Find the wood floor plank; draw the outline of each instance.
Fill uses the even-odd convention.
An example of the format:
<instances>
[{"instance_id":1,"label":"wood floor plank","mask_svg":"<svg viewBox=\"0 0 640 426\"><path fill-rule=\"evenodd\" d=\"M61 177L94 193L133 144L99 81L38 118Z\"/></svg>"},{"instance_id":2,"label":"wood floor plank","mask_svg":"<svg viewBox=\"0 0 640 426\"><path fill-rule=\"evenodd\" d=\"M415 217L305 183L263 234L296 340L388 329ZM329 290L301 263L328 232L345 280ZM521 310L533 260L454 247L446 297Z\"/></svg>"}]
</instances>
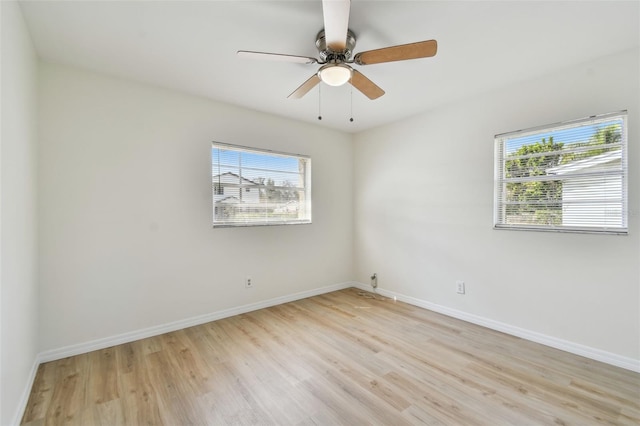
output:
<instances>
[{"instance_id":1,"label":"wood floor plank","mask_svg":"<svg viewBox=\"0 0 640 426\"><path fill-rule=\"evenodd\" d=\"M159 407L160 414L163 420L163 424L202 424L203 417L196 400L197 395L192 389L188 380L190 379L174 368L174 364L171 359L175 354L171 353L169 349L164 349L146 356L146 362L149 366L150 373L149 378L154 389ZM168 337L163 335L162 338L165 339Z\"/></svg>"},{"instance_id":2,"label":"wood floor plank","mask_svg":"<svg viewBox=\"0 0 640 426\"><path fill-rule=\"evenodd\" d=\"M99 405L119 398L118 387L118 375L120 371L117 365L116 354L116 348L108 348L101 350L95 351L88 354L89 362L88 371L85 373L91 377L90 386L86 386L87 405L95 404Z\"/></svg>"},{"instance_id":3,"label":"wood floor plank","mask_svg":"<svg viewBox=\"0 0 640 426\"><path fill-rule=\"evenodd\" d=\"M50 425L66 424L73 423L78 421L78 416L88 405L86 397L88 384L88 374L89 356L82 357L71 357L60 360L54 365L48 365L47 367L53 369L56 378L53 387L53 392L45 414L45 424Z\"/></svg>"},{"instance_id":4,"label":"wood floor plank","mask_svg":"<svg viewBox=\"0 0 640 426\"><path fill-rule=\"evenodd\" d=\"M355 289L346 289L244 314L190 328L40 365L21 424L31 426L54 425L337 425L384 424L473 425L640 425L640 374L607 365Z\"/></svg>"}]
</instances>

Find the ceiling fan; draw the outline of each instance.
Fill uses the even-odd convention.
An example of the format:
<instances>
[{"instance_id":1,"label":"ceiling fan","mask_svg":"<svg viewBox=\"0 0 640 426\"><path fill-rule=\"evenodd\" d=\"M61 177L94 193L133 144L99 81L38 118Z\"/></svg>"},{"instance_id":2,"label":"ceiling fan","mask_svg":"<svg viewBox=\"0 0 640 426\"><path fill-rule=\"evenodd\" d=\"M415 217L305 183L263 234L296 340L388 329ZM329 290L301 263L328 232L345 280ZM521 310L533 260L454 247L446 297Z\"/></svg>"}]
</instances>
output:
<instances>
[{"instance_id":1,"label":"ceiling fan","mask_svg":"<svg viewBox=\"0 0 640 426\"><path fill-rule=\"evenodd\" d=\"M308 64L318 64L322 67L287 97L297 99L302 97L322 81L330 86L340 86L348 82L370 99L377 99L386 92L350 65L355 64L361 66L389 62L431 57L437 53L437 42L433 40L422 41L361 52L351 58L356 42L356 36L348 27L350 8L350 0L323 0L324 29L319 32L316 38L316 46L319 52L319 59L302 56L241 50L237 52L238 56L242 57Z\"/></svg>"}]
</instances>

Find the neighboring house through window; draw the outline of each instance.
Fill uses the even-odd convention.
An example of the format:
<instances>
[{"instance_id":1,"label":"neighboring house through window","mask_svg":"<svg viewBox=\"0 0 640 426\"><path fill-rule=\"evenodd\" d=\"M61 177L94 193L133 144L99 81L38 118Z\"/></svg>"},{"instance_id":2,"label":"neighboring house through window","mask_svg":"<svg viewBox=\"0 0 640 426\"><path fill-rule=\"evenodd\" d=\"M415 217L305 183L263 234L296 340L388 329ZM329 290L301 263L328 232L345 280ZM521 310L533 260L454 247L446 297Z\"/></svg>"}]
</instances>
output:
<instances>
[{"instance_id":1,"label":"neighboring house through window","mask_svg":"<svg viewBox=\"0 0 640 426\"><path fill-rule=\"evenodd\" d=\"M495 227L499 229L514 229L627 234L627 146L626 111L624 111L495 136Z\"/></svg>"},{"instance_id":2,"label":"neighboring house through window","mask_svg":"<svg viewBox=\"0 0 640 426\"><path fill-rule=\"evenodd\" d=\"M296 224L311 223L311 159L306 156L282 153L218 143L212 144L213 227Z\"/></svg>"},{"instance_id":3,"label":"neighboring house through window","mask_svg":"<svg viewBox=\"0 0 640 426\"><path fill-rule=\"evenodd\" d=\"M255 182L244 178L232 172L226 172L222 174L214 175L212 179L214 187L214 203L228 198L232 198L244 203L255 203L259 202L259 192L257 189L258 184ZM256 189L252 192L250 187L256 187Z\"/></svg>"}]
</instances>

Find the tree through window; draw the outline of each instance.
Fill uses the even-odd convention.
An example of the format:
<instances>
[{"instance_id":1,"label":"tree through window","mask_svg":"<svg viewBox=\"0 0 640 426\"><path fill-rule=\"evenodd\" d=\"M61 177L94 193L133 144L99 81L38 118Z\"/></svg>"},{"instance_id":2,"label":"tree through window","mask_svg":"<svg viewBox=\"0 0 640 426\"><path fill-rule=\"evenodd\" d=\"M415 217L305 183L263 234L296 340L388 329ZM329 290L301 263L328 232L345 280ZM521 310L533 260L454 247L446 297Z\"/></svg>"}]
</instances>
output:
<instances>
[{"instance_id":1,"label":"tree through window","mask_svg":"<svg viewBox=\"0 0 640 426\"><path fill-rule=\"evenodd\" d=\"M626 112L591 117L569 122L495 136L496 153L495 228L590 232L627 233Z\"/></svg>"}]
</instances>

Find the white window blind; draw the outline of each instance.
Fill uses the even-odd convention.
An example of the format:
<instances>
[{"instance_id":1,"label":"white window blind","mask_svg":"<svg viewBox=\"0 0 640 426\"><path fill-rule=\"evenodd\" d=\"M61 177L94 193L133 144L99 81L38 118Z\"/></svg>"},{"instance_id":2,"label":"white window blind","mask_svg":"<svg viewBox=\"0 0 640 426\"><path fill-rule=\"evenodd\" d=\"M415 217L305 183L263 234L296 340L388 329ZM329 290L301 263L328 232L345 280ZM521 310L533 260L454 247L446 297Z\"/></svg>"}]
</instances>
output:
<instances>
[{"instance_id":1,"label":"white window blind","mask_svg":"<svg viewBox=\"0 0 640 426\"><path fill-rule=\"evenodd\" d=\"M298 224L311 223L311 159L306 156L282 153L213 142L211 151L212 165L213 227Z\"/></svg>"},{"instance_id":2,"label":"white window blind","mask_svg":"<svg viewBox=\"0 0 640 426\"><path fill-rule=\"evenodd\" d=\"M495 136L495 199L494 226L500 229L514 229L627 234L627 147L626 110L562 123L502 134Z\"/></svg>"}]
</instances>

